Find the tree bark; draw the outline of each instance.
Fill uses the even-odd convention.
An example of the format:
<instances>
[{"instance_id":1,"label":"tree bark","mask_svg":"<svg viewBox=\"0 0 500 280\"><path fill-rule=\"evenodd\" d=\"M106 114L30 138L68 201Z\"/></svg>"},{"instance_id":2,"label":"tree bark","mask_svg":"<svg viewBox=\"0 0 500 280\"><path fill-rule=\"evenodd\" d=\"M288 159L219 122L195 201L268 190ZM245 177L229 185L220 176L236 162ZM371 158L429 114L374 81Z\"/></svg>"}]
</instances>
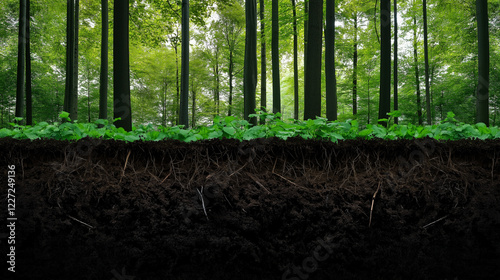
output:
<instances>
[{"instance_id":1,"label":"tree bark","mask_svg":"<svg viewBox=\"0 0 500 280\"><path fill-rule=\"evenodd\" d=\"M21 0L20 3L19 28L18 39L18 54L17 77L17 84L16 101L16 105L15 116L19 118L24 118L24 109L25 81L25 77L26 55L26 11L27 7L26 4L26 0ZM23 121L19 122L23 124Z\"/></svg>"},{"instance_id":2,"label":"tree bark","mask_svg":"<svg viewBox=\"0 0 500 280\"><path fill-rule=\"evenodd\" d=\"M30 38L30 0L27 0L26 13L26 125L32 125L32 90L31 85L32 81L31 76L31 61Z\"/></svg>"},{"instance_id":3,"label":"tree bark","mask_svg":"<svg viewBox=\"0 0 500 280\"><path fill-rule=\"evenodd\" d=\"M189 82L189 17L189 0L182 0L182 23L181 62L181 89L179 117L179 124L183 125L187 128L189 124L188 113Z\"/></svg>"},{"instance_id":4,"label":"tree bark","mask_svg":"<svg viewBox=\"0 0 500 280\"><path fill-rule=\"evenodd\" d=\"M230 50L229 63L229 68L228 72L229 80L229 96L228 116L231 116L232 114L232 110L233 92L233 73L234 67L233 56L233 52L234 51Z\"/></svg>"},{"instance_id":5,"label":"tree bark","mask_svg":"<svg viewBox=\"0 0 500 280\"><path fill-rule=\"evenodd\" d=\"M292 0L293 18L293 37L294 35L293 51L294 63L293 61L294 67L294 119L297 120L299 119L299 91L298 68L298 46L297 21L297 17L295 0Z\"/></svg>"},{"instance_id":6,"label":"tree bark","mask_svg":"<svg viewBox=\"0 0 500 280\"><path fill-rule=\"evenodd\" d=\"M321 116L321 75L322 53L322 32L323 10L323 0L309 0L309 13L315 16L308 18L308 43L306 57L307 55L307 62L305 72L304 113L304 119L314 119L319 116Z\"/></svg>"},{"instance_id":7,"label":"tree bark","mask_svg":"<svg viewBox=\"0 0 500 280\"><path fill-rule=\"evenodd\" d=\"M476 5L478 37L478 84L476 94L476 122L481 122L489 126L489 63L490 65L489 56L489 44L488 11L488 7L487 0L476 0Z\"/></svg>"},{"instance_id":8,"label":"tree bark","mask_svg":"<svg viewBox=\"0 0 500 280\"><path fill-rule=\"evenodd\" d=\"M108 28L109 24L108 13L108 0L102 0L101 3L102 23L101 38L101 58L100 81L100 88L99 111L99 119L107 119L107 108L108 86L108 40L109 32Z\"/></svg>"},{"instance_id":9,"label":"tree bark","mask_svg":"<svg viewBox=\"0 0 500 280\"><path fill-rule=\"evenodd\" d=\"M267 105L267 92L266 85L267 81L266 80L267 76L266 67L266 50L265 27L265 23L264 19L265 15L265 7L264 0L260 0L260 11L261 33L261 110L265 112ZM261 119L261 124L265 124L265 119Z\"/></svg>"},{"instance_id":10,"label":"tree bark","mask_svg":"<svg viewBox=\"0 0 500 280\"><path fill-rule=\"evenodd\" d=\"M73 95L74 87L74 45L75 41L74 17L74 0L67 0L67 28L66 57L66 76L65 91L64 100L63 111L70 113L71 117L71 107Z\"/></svg>"},{"instance_id":11,"label":"tree bark","mask_svg":"<svg viewBox=\"0 0 500 280\"><path fill-rule=\"evenodd\" d=\"M280 82L280 75L279 70L280 72L279 59L279 1L274 0L276 1L272 1L272 67L273 89L273 113L277 113L281 111L281 105Z\"/></svg>"},{"instance_id":12,"label":"tree bark","mask_svg":"<svg viewBox=\"0 0 500 280\"><path fill-rule=\"evenodd\" d=\"M326 0L326 16L325 39L325 68L326 90L326 111L327 119L331 121L337 120L337 93L335 61L335 0Z\"/></svg>"},{"instance_id":13,"label":"tree bark","mask_svg":"<svg viewBox=\"0 0 500 280\"><path fill-rule=\"evenodd\" d=\"M255 113L256 103L257 68L257 5L256 0L246 0L245 4L246 22L245 50L244 71L244 118L254 125L257 125L257 120L254 118L249 119L249 114Z\"/></svg>"},{"instance_id":14,"label":"tree bark","mask_svg":"<svg viewBox=\"0 0 500 280\"><path fill-rule=\"evenodd\" d=\"M432 117L431 108L430 83L429 72L429 64L428 47L428 43L427 20L427 1L423 0L423 9L424 31L424 46L425 68L425 74L426 96L426 103L427 119L427 123L428 125L432 125L432 120L431 115Z\"/></svg>"},{"instance_id":15,"label":"tree bark","mask_svg":"<svg viewBox=\"0 0 500 280\"><path fill-rule=\"evenodd\" d=\"M73 53L74 57L73 72L74 72L73 77L73 90L72 95L70 99L70 117L73 121L78 119L78 90L79 74L78 70L79 54L79 0L75 0L74 13L74 49Z\"/></svg>"},{"instance_id":16,"label":"tree bark","mask_svg":"<svg viewBox=\"0 0 500 280\"><path fill-rule=\"evenodd\" d=\"M354 38L354 42L353 63L353 86L352 90L353 94L353 114L356 119L357 111L357 79L358 57L358 42L357 38L358 30L358 21L357 12L355 12L354 23L354 29L355 33Z\"/></svg>"},{"instance_id":17,"label":"tree bark","mask_svg":"<svg viewBox=\"0 0 500 280\"><path fill-rule=\"evenodd\" d=\"M420 91L419 68L418 65L417 40L417 32L416 21L416 17L414 17L414 40L413 44L414 50L414 63L416 80L417 110L418 120L418 124L421 125L423 124L422 115L422 111Z\"/></svg>"},{"instance_id":18,"label":"tree bark","mask_svg":"<svg viewBox=\"0 0 500 280\"><path fill-rule=\"evenodd\" d=\"M381 21L380 25L381 29L381 58L380 81L379 111L378 118L381 119L387 119L390 111L390 98L391 76L391 21L390 4L390 0L381 0L380 5L381 17ZM380 123L386 127L388 122L384 121Z\"/></svg>"},{"instance_id":19,"label":"tree bark","mask_svg":"<svg viewBox=\"0 0 500 280\"><path fill-rule=\"evenodd\" d=\"M394 55L394 74L393 72L394 78L394 111L398 110L398 31L397 10L397 0L394 0ZM394 117L394 123L398 125L398 117Z\"/></svg>"},{"instance_id":20,"label":"tree bark","mask_svg":"<svg viewBox=\"0 0 500 280\"><path fill-rule=\"evenodd\" d=\"M114 118L122 118L114 123L117 127L121 127L128 131L132 131L132 116L130 98L129 49L129 1L115 1L114 14L114 27L113 50L114 77L113 81L114 85Z\"/></svg>"}]
</instances>

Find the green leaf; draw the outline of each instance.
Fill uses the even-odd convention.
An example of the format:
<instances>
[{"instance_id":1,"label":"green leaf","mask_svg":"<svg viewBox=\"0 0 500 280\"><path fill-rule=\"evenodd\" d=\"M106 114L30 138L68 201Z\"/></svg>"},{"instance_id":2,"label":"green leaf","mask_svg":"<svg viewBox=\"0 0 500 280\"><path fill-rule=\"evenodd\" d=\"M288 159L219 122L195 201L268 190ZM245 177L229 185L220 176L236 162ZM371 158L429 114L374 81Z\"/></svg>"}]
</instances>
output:
<instances>
[{"instance_id":1,"label":"green leaf","mask_svg":"<svg viewBox=\"0 0 500 280\"><path fill-rule=\"evenodd\" d=\"M227 134L231 136L233 136L236 132L235 128L231 127L223 127L223 129L222 130Z\"/></svg>"}]
</instances>

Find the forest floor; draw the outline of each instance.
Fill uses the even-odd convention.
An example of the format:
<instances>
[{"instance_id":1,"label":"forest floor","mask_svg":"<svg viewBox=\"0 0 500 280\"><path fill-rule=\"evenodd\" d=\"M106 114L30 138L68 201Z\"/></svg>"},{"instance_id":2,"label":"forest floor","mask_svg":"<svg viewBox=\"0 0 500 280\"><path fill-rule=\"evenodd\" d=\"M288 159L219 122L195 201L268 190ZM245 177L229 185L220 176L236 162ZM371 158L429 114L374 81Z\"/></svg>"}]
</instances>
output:
<instances>
[{"instance_id":1,"label":"forest floor","mask_svg":"<svg viewBox=\"0 0 500 280\"><path fill-rule=\"evenodd\" d=\"M126 143L119 141L84 138L76 142L48 140L16 140L1 138L0 142L1 194L7 196L7 165L16 165L16 279L165 279L169 280L234 279L500 279L500 141L463 140L459 141L413 140L352 140L335 143L298 139L259 139L250 141L216 140L187 143L172 141ZM2 261L6 267L7 238L1 238ZM6 204L2 203L0 221L6 221ZM0 234L7 230L3 224Z\"/></svg>"}]
</instances>

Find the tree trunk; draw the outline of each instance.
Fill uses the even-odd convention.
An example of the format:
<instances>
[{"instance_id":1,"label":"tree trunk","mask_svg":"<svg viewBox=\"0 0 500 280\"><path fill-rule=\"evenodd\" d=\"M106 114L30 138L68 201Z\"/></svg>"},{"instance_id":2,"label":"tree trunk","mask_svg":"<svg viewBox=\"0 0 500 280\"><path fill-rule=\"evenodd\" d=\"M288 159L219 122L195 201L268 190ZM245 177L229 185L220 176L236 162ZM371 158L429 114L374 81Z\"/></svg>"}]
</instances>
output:
<instances>
[{"instance_id":1,"label":"tree trunk","mask_svg":"<svg viewBox=\"0 0 500 280\"><path fill-rule=\"evenodd\" d=\"M393 72L394 78L394 111L398 110L398 31L397 10L397 0L394 0L394 53L394 74ZM398 125L398 117L394 117L394 123Z\"/></svg>"},{"instance_id":2,"label":"tree trunk","mask_svg":"<svg viewBox=\"0 0 500 280\"><path fill-rule=\"evenodd\" d=\"M326 16L325 39L325 68L326 90L326 111L327 119L331 121L337 120L337 91L335 67L335 0L326 0Z\"/></svg>"},{"instance_id":3,"label":"tree trunk","mask_svg":"<svg viewBox=\"0 0 500 280\"><path fill-rule=\"evenodd\" d=\"M74 49L73 53L74 57L73 72L73 90L72 95L70 99L70 117L73 121L78 119L78 88L79 74L78 70L79 54L79 0L75 0L74 15Z\"/></svg>"},{"instance_id":4,"label":"tree trunk","mask_svg":"<svg viewBox=\"0 0 500 280\"><path fill-rule=\"evenodd\" d=\"M233 61L233 52L234 51L230 50L229 65L229 74L228 72L229 80L229 97L228 116L231 116L232 114L232 109L233 91L233 66L234 68Z\"/></svg>"},{"instance_id":5,"label":"tree trunk","mask_svg":"<svg viewBox=\"0 0 500 280\"><path fill-rule=\"evenodd\" d=\"M178 125L179 123L180 110L179 112L180 107L179 102L180 104L180 89L179 70L178 51L178 40L176 39L174 43L174 47L176 62L176 90L175 109L175 113L176 115L175 120L175 124Z\"/></svg>"},{"instance_id":6,"label":"tree trunk","mask_svg":"<svg viewBox=\"0 0 500 280\"><path fill-rule=\"evenodd\" d=\"M490 65L489 56L489 44L488 11L488 7L487 0L476 0L476 5L478 37L478 84L476 94L476 122L481 122L489 126L489 63Z\"/></svg>"},{"instance_id":7,"label":"tree trunk","mask_svg":"<svg viewBox=\"0 0 500 280\"><path fill-rule=\"evenodd\" d=\"M26 0L20 0L20 11L19 22L18 45L18 54L17 77L17 84L16 101L16 105L15 116L19 118L24 118L24 110L25 78L26 54L26 15L27 11ZM19 122L23 124L23 121Z\"/></svg>"},{"instance_id":8,"label":"tree trunk","mask_svg":"<svg viewBox=\"0 0 500 280\"><path fill-rule=\"evenodd\" d=\"M192 101L192 118L191 123L192 127L195 127L195 122L196 104L196 91L194 87L194 79L191 79L191 83Z\"/></svg>"},{"instance_id":9,"label":"tree trunk","mask_svg":"<svg viewBox=\"0 0 500 280\"><path fill-rule=\"evenodd\" d=\"M114 14L114 25L113 51L114 77L113 81L114 85L114 118L122 118L114 123L117 127L121 127L128 131L132 131L132 116L130 98L130 86L129 63L129 1L115 1Z\"/></svg>"},{"instance_id":10,"label":"tree trunk","mask_svg":"<svg viewBox=\"0 0 500 280\"><path fill-rule=\"evenodd\" d=\"M390 0L381 0L380 6L381 16L381 21L380 25L381 31L381 58L380 81L379 111L378 118L380 119L384 119L388 118L388 114L390 111L391 65L391 21L390 4ZM387 126L387 122L381 122L382 125Z\"/></svg>"},{"instance_id":11,"label":"tree trunk","mask_svg":"<svg viewBox=\"0 0 500 280\"><path fill-rule=\"evenodd\" d=\"M273 89L273 113L277 113L281 111L281 105L280 82L280 75L279 70L280 72L279 61L279 1L272 1L272 67Z\"/></svg>"},{"instance_id":12,"label":"tree trunk","mask_svg":"<svg viewBox=\"0 0 500 280\"><path fill-rule=\"evenodd\" d=\"M67 0L67 31L66 54L66 76L65 91L64 100L63 111L70 113L71 117L71 107L73 95L74 87L74 45L75 41L74 17L74 0Z\"/></svg>"},{"instance_id":13,"label":"tree trunk","mask_svg":"<svg viewBox=\"0 0 500 280\"><path fill-rule=\"evenodd\" d=\"M109 34L108 27L108 0L102 0L101 3L102 23L101 37L101 58L100 81L100 89L99 112L99 119L107 119L107 113L108 81L108 38Z\"/></svg>"},{"instance_id":14,"label":"tree trunk","mask_svg":"<svg viewBox=\"0 0 500 280\"><path fill-rule=\"evenodd\" d=\"M244 116L245 120L249 120L253 125L257 125L257 120L254 118L249 119L249 114L255 113L256 103L257 68L257 5L256 0L246 0L245 6L246 18L245 56L244 65Z\"/></svg>"},{"instance_id":15,"label":"tree trunk","mask_svg":"<svg viewBox=\"0 0 500 280\"><path fill-rule=\"evenodd\" d=\"M309 0L304 0L304 80L306 75L307 56L308 36L308 28L309 22L308 24L309 12Z\"/></svg>"},{"instance_id":16,"label":"tree trunk","mask_svg":"<svg viewBox=\"0 0 500 280\"><path fill-rule=\"evenodd\" d=\"M181 89L179 117L179 124L185 126L186 129L189 126L188 113L189 82L189 17L189 0L182 0L182 24L181 57Z\"/></svg>"},{"instance_id":17,"label":"tree trunk","mask_svg":"<svg viewBox=\"0 0 500 280\"><path fill-rule=\"evenodd\" d=\"M261 110L265 112L267 105L267 97L266 80L267 76L266 67L266 52L265 29L265 7L264 0L260 0L260 11L261 33ZM261 124L265 124L265 119L261 119Z\"/></svg>"},{"instance_id":18,"label":"tree trunk","mask_svg":"<svg viewBox=\"0 0 500 280\"><path fill-rule=\"evenodd\" d=\"M323 0L309 0L309 13L315 16L308 19L308 34L307 59L305 79L304 108L304 119L314 119L319 116L321 116L321 74L322 52L322 32L323 10Z\"/></svg>"},{"instance_id":19,"label":"tree trunk","mask_svg":"<svg viewBox=\"0 0 500 280\"><path fill-rule=\"evenodd\" d=\"M27 0L26 15L26 125L32 125L32 93L31 82L32 84L31 75L31 61L30 38L30 0Z\"/></svg>"},{"instance_id":20,"label":"tree trunk","mask_svg":"<svg viewBox=\"0 0 500 280\"><path fill-rule=\"evenodd\" d=\"M352 87L353 95L353 114L356 119L357 111L357 75L358 55L358 43L357 39L358 29L358 21L357 12L355 12L354 23L354 29L355 33L354 38L354 42L353 63L353 89Z\"/></svg>"},{"instance_id":21,"label":"tree trunk","mask_svg":"<svg viewBox=\"0 0 500 280\"><path fill-rule=\"evenodd\" d=\"M428 43L427 20L427 1L423 0L423 9L424 31L424 46L425 68L425 74L426 96L426 103L427 119L427 123L428 125L432 125L432 121L431 104L430 88L429 67L428 47Z\"/></svg>"},{"instance_id":22,"label":"tree trunk","mask_svg":"<svg viewBox=\"0 0 500 280\"><path fill-rule=\"evenodd\" d=\"M416 82L417 107L418 122L419 126L423 124L422 115L422 111L421 100L420 91L419 70L418 63L417 42L417 34L416 17L414 17L414 39L413 43L414 51L414 59Z\"/></svg>"},{"instance_id":23,"label":"tree trunk","mask_svg":"<svg viewBox=\"0 0 500 280\"><path fill-rule=\"evenodd\" d=\"M87 113L88 115L87 120L89 124L91 121L91 111L90 94L90 80L91 82L90 75L90 66L88 62L87 65L87 101Z\"/></svg>"},{"instance_id":24,"label":"tree trunk","mask_svg":"<svg viewBox=\"0 0 500 280\"><path fill-rule=\"evenodd\" d=\"M295 0L292 0L293 18L293 31L294 41L293 46L294 68L294 119L297 120L299 119L299 91L298 68L298 45L297 22L297 17Z\"/></svg>"}]
</instances>

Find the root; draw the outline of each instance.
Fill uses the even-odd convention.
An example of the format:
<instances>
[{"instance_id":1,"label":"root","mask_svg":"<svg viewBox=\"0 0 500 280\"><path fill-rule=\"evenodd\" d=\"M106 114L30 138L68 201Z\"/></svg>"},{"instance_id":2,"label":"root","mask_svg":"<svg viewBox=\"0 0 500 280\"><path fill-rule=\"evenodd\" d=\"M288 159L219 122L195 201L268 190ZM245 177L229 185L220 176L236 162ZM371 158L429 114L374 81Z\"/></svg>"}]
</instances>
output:
<instances>
[{"instance_id":1,"label":"root","mask_svg":"<svg viewBox=\"0 0 500 280\"><path fill-rule=\"evenodd\" d=\"M380 184L379 182L378 187L376 191L373 195L372 200L370 212L369 223L369 225L367 226L371 227L372 216L373 212L374 202L377 195L380 189Z\"/></svg>"},{"instance_id":2,"label":"root","mask_svg":"<svg viewBox=\"0 0 500 280\"><path fill-rule=\"evenodd\" d=\"M127 155L126 159L122 173L122 177L121 177L119 182L121 183L121 181L125 174L125 172L127 165L129 157L131 153L131 151L130 149Z\"/></svg>"}]
</instances>

